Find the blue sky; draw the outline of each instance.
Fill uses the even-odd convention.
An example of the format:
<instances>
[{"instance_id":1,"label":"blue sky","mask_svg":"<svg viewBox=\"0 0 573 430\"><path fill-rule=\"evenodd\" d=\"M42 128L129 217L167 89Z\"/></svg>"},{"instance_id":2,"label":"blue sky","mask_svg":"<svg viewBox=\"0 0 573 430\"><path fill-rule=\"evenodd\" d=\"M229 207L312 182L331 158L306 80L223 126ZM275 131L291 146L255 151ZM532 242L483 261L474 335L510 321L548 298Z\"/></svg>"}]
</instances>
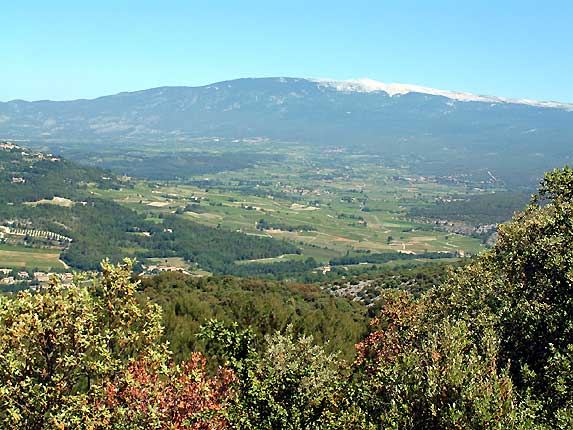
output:
<instances>
[{"instance_id":1,"label":"blue sky","mask_svg":"<svg viewBox=\"0 0 573 430\"><path fill-rule=\"evenodd\" d=\"M32 1L20 0L3 3L0 13L0 100L23 99L29 100L86 98L165 85L199 85L241 77L282 76L346 79L367 77L385 82L397 82L501 96L573 102L573 1L486 0L362 1L268 1L176 1L164 0Z\"/></svg>"}]
</instances>

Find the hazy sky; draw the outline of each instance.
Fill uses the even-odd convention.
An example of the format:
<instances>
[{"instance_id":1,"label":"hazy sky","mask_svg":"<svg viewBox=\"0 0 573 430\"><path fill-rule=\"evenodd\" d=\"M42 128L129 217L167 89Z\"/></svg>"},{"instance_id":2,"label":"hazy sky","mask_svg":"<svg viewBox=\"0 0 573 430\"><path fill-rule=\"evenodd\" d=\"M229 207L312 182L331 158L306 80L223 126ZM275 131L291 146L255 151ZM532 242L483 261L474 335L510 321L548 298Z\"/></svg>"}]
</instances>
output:
<instances>
[{"instance_id":1,"label":"hazy sky","mask_svg":"<svg viewBox=\"0 0 573 430\"><path fill-rule=\"evenodd\" d=\"M199 85L241 77L283 76L346 79L367 77L385 82L397 82L493 95L573 102L573 1L436 0L354 1L291 0L285 1L221 1L119 0L75 1L2 1L0 12L0 101L19 98L28 100L90 98L113 93L167 85Z\"/></svg>"}]
</instances>

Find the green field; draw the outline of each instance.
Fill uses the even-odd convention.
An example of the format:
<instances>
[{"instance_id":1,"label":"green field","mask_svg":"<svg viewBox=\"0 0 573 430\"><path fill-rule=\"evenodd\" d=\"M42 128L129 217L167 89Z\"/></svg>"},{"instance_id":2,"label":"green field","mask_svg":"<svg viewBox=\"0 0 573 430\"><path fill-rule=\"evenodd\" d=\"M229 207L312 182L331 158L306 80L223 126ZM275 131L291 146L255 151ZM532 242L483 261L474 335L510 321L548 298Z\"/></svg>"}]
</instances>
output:
<instances>
[{"instance_id":1,"label":"green field","mask_svg":"<svg viewBox=\"0 0 573 430\"><path fill-rule=\"evenodd\" d=\"M40 249L9 245L4 244L0 244L0 267L7 268L19 268L32 269L36 268L43 271L56 270L60 270L65 268L64 264L59 259L59 251L50 249Z\"/></svg>"}]
</instances>

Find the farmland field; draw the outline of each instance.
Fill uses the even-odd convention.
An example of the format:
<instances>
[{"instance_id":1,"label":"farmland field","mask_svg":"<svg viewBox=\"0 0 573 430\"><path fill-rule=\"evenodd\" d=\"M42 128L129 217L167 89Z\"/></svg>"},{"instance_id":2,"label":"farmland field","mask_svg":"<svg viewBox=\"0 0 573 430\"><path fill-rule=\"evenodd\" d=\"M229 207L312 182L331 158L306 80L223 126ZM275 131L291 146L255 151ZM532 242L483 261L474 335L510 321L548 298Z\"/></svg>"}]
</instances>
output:
<instances>
[{"instance_id":1,"label":"farmland field","mask_svg":"<svg viewBox=\"0 0 573 430\"><path fill-rule=\"evenodd\" d=\"M63 269L64 265L59 259L59 250L50 250L31 248L20 246L16 246L0 244L0 265L3 267L14 268L37 269L47 271L57 269Z\"/></svg>"}]
</instances>

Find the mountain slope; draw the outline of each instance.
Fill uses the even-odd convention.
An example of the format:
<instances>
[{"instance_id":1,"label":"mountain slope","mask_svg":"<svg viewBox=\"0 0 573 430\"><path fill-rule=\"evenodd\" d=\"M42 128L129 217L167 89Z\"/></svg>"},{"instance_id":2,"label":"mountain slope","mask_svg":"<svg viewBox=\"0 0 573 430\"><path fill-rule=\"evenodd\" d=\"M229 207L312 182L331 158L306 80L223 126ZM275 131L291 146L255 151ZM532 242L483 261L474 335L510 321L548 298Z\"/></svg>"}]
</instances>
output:
<instances>
[{"instance_id":1,"label":"mountain slope","mask_svg":"<svg viewBox=\"0 0 573 430\"><path fill-rule=\"evenodd\" d=\"M573 137L573 113L571 105L510 100L394 84L387 85L371 81L334 82L292 78L259 78L228 81L200 87L164 87L103 97L92 100L23 102L15 101L0 104L0 137L59 143L84 142L88 145L133 142L147 142L160 143L187 142L194 138L214 137L241 138L263 137L286 140L312 145L335 145L384 155L393 160L416 157L423 164L431 160L435 171L459 171L500 167L499 160L509 161L507 168L523 168L525 175L536 176L546 169L570 160Z\"/></svg>"}]
</instances>

